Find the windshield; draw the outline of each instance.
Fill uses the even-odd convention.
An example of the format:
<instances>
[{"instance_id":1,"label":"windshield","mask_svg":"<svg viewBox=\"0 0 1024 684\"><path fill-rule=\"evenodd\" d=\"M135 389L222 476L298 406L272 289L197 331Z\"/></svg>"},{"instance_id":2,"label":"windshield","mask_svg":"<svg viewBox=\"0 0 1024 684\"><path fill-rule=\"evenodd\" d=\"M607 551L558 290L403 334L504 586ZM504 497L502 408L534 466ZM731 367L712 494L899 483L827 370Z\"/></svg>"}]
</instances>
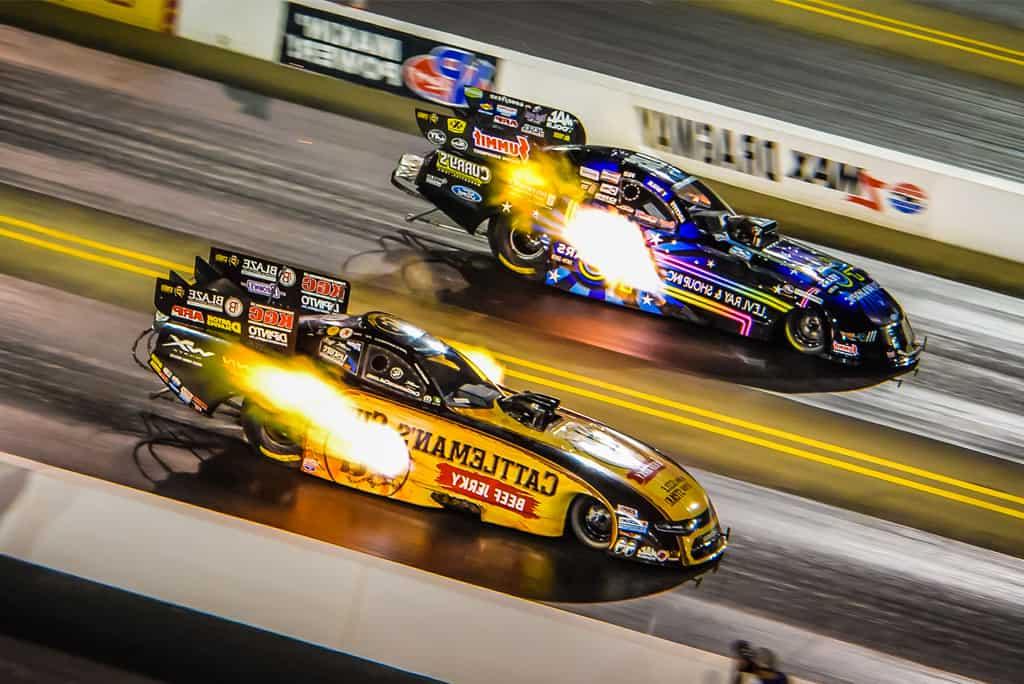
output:
<instances>
[{"instance_id":1,"label":"windshield","mask_svg":"<svg viewBox=\"0 0 1024 684\"><path fill-rule=\"evenodd\" d=\"M713 190L693 176L689 176L684 180L673 185L671 189L676 198L682 203L687 210L711 209L716 210L731 210L720 197L715 194Z\"/></svg>"},{"instance_id":2,"label":"windshield","mask_svg":"<svg viewBox=\"0 0 1024 684\"><path fill-rule=\"evenodd\" d=\"M421 354L421 364L424 371L435 383L444 401L456 406L489 406L501 393L493 383L469 361L455 350L435 338L430 338L439 346L433 346L427 351L416 350Z\"/></svg>"}]
</instances>

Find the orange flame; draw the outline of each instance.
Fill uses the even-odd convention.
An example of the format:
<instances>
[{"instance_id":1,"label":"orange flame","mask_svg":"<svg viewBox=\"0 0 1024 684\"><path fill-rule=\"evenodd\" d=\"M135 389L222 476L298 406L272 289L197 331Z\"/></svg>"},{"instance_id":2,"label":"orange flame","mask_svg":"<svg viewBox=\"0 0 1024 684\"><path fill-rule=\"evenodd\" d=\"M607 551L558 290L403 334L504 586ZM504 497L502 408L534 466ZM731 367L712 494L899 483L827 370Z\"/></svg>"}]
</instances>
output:
<instances>
[{"instance_id":1,"label":"orange flame","mask_svg":"<svg viewBox=\"0 0 1024 684\"><path fill-rule=\"evenodd\" d=\"M484 348L457 343L449 342L453 348L454 348L461 354L483 375L496 385L500 385L503 383L505 372L504 368L494 357L491 352Z\"/></svg>"},{"instance_id":2,"label":"orange flame","mask_svg":"<svg viewBox=\"0 0 1024 684\"><path fill-rule=\"evenodd\" d=\"M392 428L360 419L356 406L337 383L324 377L309 364L298 360L278 361L239 346L225 356L225 366L241 393L274 415L274 419L292 429L293 434L304 434L306 444L323 445L324 457L337 459L348 464L346 474L356 471L388 479L404 479L411 465L406 443Z\"/></svg>"},{"instance_id":3,"label":"orange flame","mask_svg":"<svg viewBox=\"0 0 1024 684\"><path fill-rule=\"evenodd\" d=\"M576 249L579 258L588 265L599 270L602 276L611 283L653 293L660 293L662 289L662 280L652 259L642 229L635 223L617 212L593 207L581 207L573 213L564 227L562 237Z\"/></svg>"}]
</instances>

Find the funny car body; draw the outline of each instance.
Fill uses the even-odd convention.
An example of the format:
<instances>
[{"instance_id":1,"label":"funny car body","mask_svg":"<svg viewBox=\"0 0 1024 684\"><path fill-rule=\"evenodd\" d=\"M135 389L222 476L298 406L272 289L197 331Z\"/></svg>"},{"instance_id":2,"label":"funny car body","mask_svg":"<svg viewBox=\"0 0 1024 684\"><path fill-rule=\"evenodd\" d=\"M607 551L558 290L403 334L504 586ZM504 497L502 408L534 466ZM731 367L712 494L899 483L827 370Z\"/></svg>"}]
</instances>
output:
<instances>
[{"instance_id":1,"label":"funny car body","mask_svg":"<svg viewBox=\"0 0 1024 684\"><path fill-rule=\"evenodd\" d=\"M587 145L583 124L571 113L472 88L466 90L468 106L451 115L417 109L417 121L426 138L438 148L424 156L404 154L392 175L393 185L434 205L432 210L406 218L440 224L427 217L438 210L471 234L484 229L497 262L519 276L589 298L716 327L754 338L785 340L795 351L853 365L872 363L903 370L915 367L923 348L898 302L863 270L801 242L780 235L774 220L736 214L707 184L683 170L650 155L617 148ZM600 209L625 219L639 235L657 282L642 286L605 276L608 267L581 258L580 232L570 241L567 229L581 208Z\"/></svg>"},{"instance_id":2,"label":"funny car body","mask_svg":"<svg viewBox=\"0 0 1024 684\"><path fill-rule=\"evenodd\" d=\"M729 540L705 491L687 472L653 448L562 406L557 398L530 392L513 392L491 381L466 355L411 324L383 312L347 314L348 283L340 278L214 247L207 262L197 257L194 284L174 273L156 282L156 319L149 337L147 365L180 400L202 415L213 415L223 403L240 405L240 421L255 452L318 478L419 506L456 509L476 515L483 521L547 537L571 533L586 546L616 556L669 567L709 567L721 558ZM258 367L281 367L305 362L308 375L343 394L362 423L389 429L400 445L402 463L377 467L355 448L338 448L347 435L335 435L314 419L286 416L272 398L274 378L256 373Z\"/></svg>"}]
</instances>

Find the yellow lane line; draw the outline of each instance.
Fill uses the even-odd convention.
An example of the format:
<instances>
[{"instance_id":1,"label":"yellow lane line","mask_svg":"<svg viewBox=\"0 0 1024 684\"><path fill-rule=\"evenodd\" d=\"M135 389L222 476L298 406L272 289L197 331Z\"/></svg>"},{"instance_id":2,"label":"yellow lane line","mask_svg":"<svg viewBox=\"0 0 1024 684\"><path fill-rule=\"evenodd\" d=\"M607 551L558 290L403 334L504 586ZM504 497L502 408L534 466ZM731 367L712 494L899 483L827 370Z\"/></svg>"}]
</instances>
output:
<instances>
[{"instance_id":1,"label":"yellow lane line","mask_svg":"<svg viewBox=\"0 0 1024 684\"><path fill-rule=\"evenodd\" d=\"M795 8L828 16L844 21L867 26L892 33L948 47L989 58L1018 65L1024 65L1024 60L994 53L942 39L936 38L907 30L847 15L819 7L812 6L795 0L772 0L776 3L790 6Z\"/></svg>"},{"instance_id":2,"label":"yellow lane line","mask_svg":"<svg viewBox=\"0 0 1024 684\"><path fill-rule=\"evenodd\" d=\"M891 24L901 26L952 39L959 42L972 44L1015 55L1024 56L1024 52L957 34L943 31L925 26L862 10L826 0L804 0L811 3L836 9L850 14L854 14L882 21Z\"/></svg>"},{"instance_id":3,"label":"yellow lane line","mask_svg":"<svg viewBox=\"0 0 1024 684\"><path fill-rule=\"evenodd\" d=\"M193 269L192 265L180 264L154 256L92 240L76 235L12 217L0 214L0 222L54 238L140 261L166 267L170 269L182 271L186 274L191 273Z\"/></svg>"},{"instance_id":4,"label":"yellow lane line","mask_svg":"<svg viewBox=\"0 0 1024 684\"><path fill-rule=\"evenodd\" d=\"M1024 520L1024 512L979 499L868 468L755 436L692 419L625 400L614 398L592 391L534 375L506 369L506 375L528 382L538 384L635 411L673 422L804 459L920 491L940 497Z\"/></svg>"},{"instance_id":5,"label":"yellow lane line","mask_svg":"<svg viewBox=\"0 0 1024 684\"><path fill-rule=\"evenodd\" d=\"M165 273L141 267L125 262L84 251L79 249L47 241L0 227L0 237L5 237L56 252L137 274L153 278L164 278Z\"/></svg>"},{"instance_id":6,"label":"yellow lane line","mask_svg":"<svg viewBox=\"0 0 1024 684\"><path fill-rule=\"evenodd\" d=\"M720 422L862 461L989 496L1024 505L1024 497L1015 495L912 466L775 428L632 389L504 354L491 352L496 359L512 365L527 368L550 375L582 383L608 391L714 420Z\"/></svg>"},{"instance_id":7,"label":"yellow lane line","mask_svg":"<svg viewBox=\"0 0 1024 684\"><path fill-rule=\"evenodd\" d=\"M949 491L768 440L585 389L507 368L506 375L568 392L706 431L882 480L1014 517L1024 519L1024 512L1008 508ZM573 380L618 393L756 431L863 460L999 498L1024 503L1024 499L959 480L773 428L601 381L504 354L494 353L496 358L505 362ZM6 229L0 227L0 237L5 237L53 251L151 278L164 277L163 273ZM89 240L109 252L138 255L153 263L157 258Z\"/></svg>"}]
</instances>

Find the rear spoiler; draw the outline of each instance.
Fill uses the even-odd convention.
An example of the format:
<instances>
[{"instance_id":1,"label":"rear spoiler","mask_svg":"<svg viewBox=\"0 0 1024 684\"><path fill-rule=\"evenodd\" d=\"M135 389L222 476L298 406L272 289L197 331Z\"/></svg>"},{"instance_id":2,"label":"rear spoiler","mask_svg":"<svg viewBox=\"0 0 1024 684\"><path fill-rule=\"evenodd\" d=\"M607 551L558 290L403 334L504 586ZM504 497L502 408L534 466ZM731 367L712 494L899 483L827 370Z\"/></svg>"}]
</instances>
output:
<instances>
[{"instance_id":1,"label":"rear spoiler","mask_svg":"<svg viewBox=\"0 0 1024 684\"><path fill-rule=\"evenodd\" d=\"M166 279L157 279L154 297L155 308L161 314L177 324L230 339L236 339L251 347L287 353L295 352L300 314L341 314L347 312L350 284L339 278L246 254L213 247L208 261L195 257L195 283L191 284L173 270Z\"/></svg>"},{"instance_id":2,"label":"rear spoiler","mask_svg":"<svg viewBox=\"0 0 1024 684\"><path fill-rule=\"evenodd\" d=\"M566 111L524 101L472 87L465 87L464 92L468 106L453 116L422 109L416 109L416 120L422 134L436 147L457 153L472 153L492 157L525 160L536 145L541 147L563 144L586 144L586 133L582 123L578 117Z\"/></svg>"}]
</instances>

